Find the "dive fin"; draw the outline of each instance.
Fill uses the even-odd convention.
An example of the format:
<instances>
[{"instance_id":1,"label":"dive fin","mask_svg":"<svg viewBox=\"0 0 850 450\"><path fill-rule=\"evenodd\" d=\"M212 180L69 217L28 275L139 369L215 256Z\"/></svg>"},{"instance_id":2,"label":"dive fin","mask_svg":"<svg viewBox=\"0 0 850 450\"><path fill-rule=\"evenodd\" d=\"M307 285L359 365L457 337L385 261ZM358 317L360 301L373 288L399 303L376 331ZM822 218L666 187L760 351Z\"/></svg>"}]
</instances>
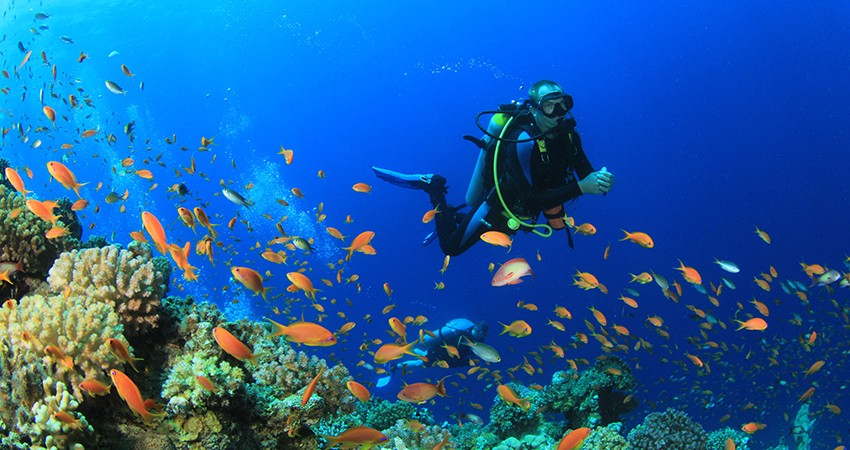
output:
<instances>
[{"instance_id":1,"label":"dive fin","mask_svg":"<svg viewBox=\"0 0 850 450\"><path fill-rule=\"evenodd\" d=\"M403 188L414 189L425 189L429 186L430 174L406 174L372 166L372 168L378 178Z\"/></svg>"}]
</instances>

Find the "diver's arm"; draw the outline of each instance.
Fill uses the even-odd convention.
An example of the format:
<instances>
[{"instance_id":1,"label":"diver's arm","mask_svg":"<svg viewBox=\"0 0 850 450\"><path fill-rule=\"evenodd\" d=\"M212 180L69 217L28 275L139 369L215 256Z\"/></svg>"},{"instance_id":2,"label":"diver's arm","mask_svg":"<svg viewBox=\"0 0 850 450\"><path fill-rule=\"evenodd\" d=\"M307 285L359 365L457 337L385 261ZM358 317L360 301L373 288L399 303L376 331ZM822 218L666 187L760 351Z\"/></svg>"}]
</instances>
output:
<instances>
[{"instance_id":1,"label":"diver's arm","mask_svg":"<svg viewBox=\"0 0 850 450\"><path fill-rule=\"evenodd\" d=\"M570 139L573 144L575 149L575 153L571 159L570 163L578 176L578 179L570 177L568 182L564 186L552 189L542 190L535 190L529 200L532 206L542 210L551 208L565 203L585 193L582 189L578 180L584 180L588 175L594 172L593 168L582 148L579 135L574 130L570 135ZM528 158L528 164L530 164L530 158Z\"/></svg>"},{"instance_id":2,"label":"diver's arm","mask_svg":"<svg viewBox=\"0 0 850 450\"><path fill-rule=\"evenodd\" d=\"M594 171L593 167L589 161L582 147L580 137L577 132L573 131L570 134L570 139L576 150L576 152L572 159L571 163L578 176L578 179L581 180L585 178Z\"/></svg>"}]
</instances>

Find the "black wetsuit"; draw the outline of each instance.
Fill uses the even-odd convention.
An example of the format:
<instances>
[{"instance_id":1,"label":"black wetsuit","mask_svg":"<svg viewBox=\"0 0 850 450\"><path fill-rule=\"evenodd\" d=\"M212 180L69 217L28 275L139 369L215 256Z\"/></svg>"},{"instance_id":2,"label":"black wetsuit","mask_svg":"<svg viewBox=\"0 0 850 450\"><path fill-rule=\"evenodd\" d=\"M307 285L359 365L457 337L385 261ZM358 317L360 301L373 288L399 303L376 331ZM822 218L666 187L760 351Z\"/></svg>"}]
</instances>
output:
<instances>
[{"instance_id":1,"label":"black wetsuit","mask_svg":"<svg viewBox=\"0 0 850 450\"><path fill-rule=\"evenodd\" d=\"M504 158L500 157L500 164L514 164L509 170L516 174L522 174L519 184L528 184L519 188L519 204L535 221L541 212L563 204L582 194L577 182L594 171L582 148L579 135L574 129L568 128L561 131L554 137L545 139L546 155L541 154L537 141L503 145L502 149L506 154ZM491 187L489 194L476 204L470 204L471 212L465 215L456 213L453 208L447 208L445 194L440 191L431 193L430 198L433 206L444 212L435 216L436 230L442 251L448 255L455 256L461 254L478 241L484 232L493 230L514 234L507 224L507 218L502 214L503 209ZM478 209L487 206L491 208L484 218L484 222L471 223ZM519 140L529 139L530 135L524 130L518 133ZM484 169L492 172L492 166ZM506 190L506 186L500 185L502 190Z\"/></svg>"}]
</instances>

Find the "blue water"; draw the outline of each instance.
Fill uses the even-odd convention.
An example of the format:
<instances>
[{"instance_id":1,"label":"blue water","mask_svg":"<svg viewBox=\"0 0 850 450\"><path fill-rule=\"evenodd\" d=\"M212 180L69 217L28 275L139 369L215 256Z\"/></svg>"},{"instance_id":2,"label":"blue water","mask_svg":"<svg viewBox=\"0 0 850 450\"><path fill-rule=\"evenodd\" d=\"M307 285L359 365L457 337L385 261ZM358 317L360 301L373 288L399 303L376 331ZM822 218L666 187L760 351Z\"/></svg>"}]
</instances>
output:
<instances>
[{"instance_id":1,"label":"blue water","mask_svg":"<svg viewBox=\"0 0 850 450\"><path fill-rule=\"evenodd\" d=\"M316 253L302 257L325 299L326 325L333 330L352 319L358 325L338 347L308 351L343 361L362 382L378 376L354 365L372 357L356 349L365 340L390 340L382 307L395 302L394 316L425 315L433 327L458 316L491 323L489 343L503 352L502 374L554 339L573 359L604 356L595 340L576 349L568 347L575 332L585 332L591 305L654 346L654 353L632 350L635 339L618 339L631 350L616 353L638 369L640 409L623 418L630 429L649 412L675 406L688 412L708 430L759 420L769 426L752 438L759 449L779 442L799 406L796 398L814 384L815 447L832 448L847 435L848 289L811 288L809 308L778 288L765 293L751 280L774 266L780 278L811 284L799 267L802 260L847 272L850 117L850 8L842 1L806 2L568 2L539 6L504 2L331 2L139 2L15 1L4 11L0 49L10 94L0 96L3 126L48 127L37 92L57 111L57 129L29 135L26 145L14 129L3 138L0 154L16 167L30 166L36 175L26 183L41 199L69 195L44 169L45 162L62 158L86 185L81 195L102 209L83 211L84 237L99 234L126 245L130 231L141 229L141 211L152 212L164 222L170 243L198 240L180 221L166 187L184 181L193 194L182 206L203 206L221 232L213 266L202 256L189 257L201 270L198 284L172 279L172 295L194 294L224 307L237 297L249 307L233 313L259 318L294 298L291 315L316 321L317 313L302 295L285 294L287 266L277 266L259 257L282 215L287 233L315 238ZM616 175L615 189L605 197L585 196L569 207L568 214L598 227L596 236L578 236L572 251L562 231L549 239L519 234L510 253L482 243L452 261L446 274L439 273L444 258L436 244L422 249L419 242L432 228L419 220L430 207L424 194L381 183L369 169L372 164L403 171L439 172L450 181L449 202L461 202L477 151L459 137L478 133L473 121L476 113L525 96L528 86L542 77L558 81L575 99L574 115L591 163ZM343 257L342 245L324 232L329 224L350 238L365 230L375 231L376 256L357 255L344 266L344 276L360 275L360 294L353 283L326 287L318 280L337 276L327 265ZM431 407L440 418L468 409L469 402L491 405L495 390L486 383L452 376L449 395ZM271 304L232 288L230 264L271 271ZM528 258L536 275L517 286L491 288L487 265L516 257ZM717 309L673 271L680 259L716 285L724 275L739 286L720 295ZM709 340L728 345L728 350L703 350L687 340L699 337L699 323L685 305L700 307L731 327L709 331ZM679 305L664 299L656 285L634 286L628 274L652 270L686 286ZM734 319L758 314L749 302L754 297L771 307L766 332L734 332ZM543 375L513 372L519 382L544 384L565 364L544 351ZM582 291L570 285L576 269L596 274L611 292ZM498 336L498 321L527 320L535 331L526 339ZM218 195L222 178L257 204L248 211ZM568 307L574 316L564 334L545 324L555 304ZM128 155L153 172L157 186L124 171L119 162ZM648 232L655 240L653 250L620 241L623 230ZM102 200L111 191L131 190L124 214ZM670 340L661 339L644 321L654 314L663 316ZM628 286L640 292L638 310L626 307L616 298ZM728 275L712 263L715 257L737 262L742 273ZM34 52L17 79L18 41ZM446 371L431 369L403 377L409 383L442 376ZM93 103L73 110L59 100L72 93ZM798 341L814 329L821 337L810 353ZM696 370L684 352L700 355L712 371ZM822 371L804 379L801 373L817 360L827 361ZM402 382L397 378L377 395L394 398ZM108 78L128 91L123 97L109 92L103 84ZM136 140L132 147L121 129L135 120ZM238 212L253 228L224 226ZM291 166L276 154L281 146L296 152ZM43 50L58 72L56 83L38 53ZM199 174L174 176L194 158ZM216 140L210 152L197 151L202 136ZM371 195L352 191L357 181L373 185ZM322 201L328 220L317 225L314 213ZM753 233L756 226L771 234L770 246ZM537 304L539 312L516 308L517 300ZM82 130L100 128L96 138L80 139ZM837 416L824 409L828 401L846 411ZM387 281L395 292L389 302L381 286ZM121 74L121 63L134 72L133 80ZM293 186L303 190L304 200L290 194ZM795 313L803 319L801 327L789 323ZM45 21L32 18L41 11L51 14ZM601 258L610 243L610 259ZM177 144L164 143L175 133Z\"/></svg>"}]
</instances>

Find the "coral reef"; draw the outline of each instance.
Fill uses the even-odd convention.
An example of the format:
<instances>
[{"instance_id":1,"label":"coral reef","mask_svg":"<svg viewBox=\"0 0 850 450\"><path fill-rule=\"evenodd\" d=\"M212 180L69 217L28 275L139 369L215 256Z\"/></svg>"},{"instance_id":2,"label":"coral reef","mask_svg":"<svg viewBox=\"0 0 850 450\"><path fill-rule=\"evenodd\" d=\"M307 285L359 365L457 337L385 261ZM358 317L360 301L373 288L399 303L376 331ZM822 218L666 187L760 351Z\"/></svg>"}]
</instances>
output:
<instances>
[{"instance_id":1,"label":"coral reef","mask_svg":"<svg viewBox=\"0 0 850 450\"><path fill-rule=\"evenodd\" d=\"M628 436L628 441L634 450L706 450L707 436L701 425L693 421L683 412L670 408L665 411L652 413L646 416L643 423L631 430Z\"/></svg>"},{"instance_id":2,"label":"coral reef","mask_svg":"<svg viewBox=\"0 0 850 450\"><path fill-rule=\"evenodd\" d=\"M0 340L4 345L1 361L9 376L3 377L3 382L8 383L2 390L11 393L12 402L17 403L31 397L24 391L40 387L43 379L52 378L71 387L77 400L81 401L83 397L77 385L87 378L104 379L103 371L120 365L119 360L113 355L105 344L107 339L114 338L127 345L122 333L118 316L110 306L92 297L71 295L66 298L60 294L47 297L32 295L23 297L17 305L7 304L0 308ZM45 355L48 347L58 349L51 355ZM0 404L0 410L5 411L7 405Z\"/></svg>"},{"instance_id":3,"label":"coral reef","mask_svg":"<svg viewBox=\"0 0 850 450\"><path fill-rule=\"evenodd\" d=\"M544 405L545 398L541 397L537 392L518 383L507 383L519 398L529 399L531 407L526 410L505 401L497 395L494 399L494 403L490 411L490 422L487 426L488 430L503 440L513 436L520 436L535 433L544 421L543 415L534 413Z\"/></svg>"},{"instance_id":4,"label":"coral reef","mask_svg":"<svg viewBox=\"0 0 850 450\"><path fill-rule=\"evenodd\" d=\"M544 388L541 394L541 403L551 411L563 413L571 428L586 427L593 428L620 420L620 415L633 409L637 405L634 400L624 403L626 395L623 391L633 390L636 385L636 380L627 364L617 357L609 356L603 360L597 361L594 366L579 373L572 371L564 371L553 374L552 383Z\"/></svg>"},{"instance_id":5,"label":"coral reef","mask_svg":"<svg viewBox=\"0 0 850 450\"><path fill-rule=\"evenodd\" d=\"M94 297L114 308L121 318L125 333L131 339L156 328L160 306L160 300L164 295L168 278L166 274L157 269L153 261L151 249L148 244L133 242L126 251L115 245L94 249L75 250L60 255L49 272L48 283L55 292L62 292L69 288L71 295Z\"/></svg>"},{"instance_id":6,"label":"coral reef","mask_svg":"<svg viewBox=\"0 0 850 450\"><path fill-rule=\"evenodd\" d=\"M434 424L429 425L421 424L421 428L413 429L407 420L399 419L393 426L381 431L387 435L389 439L395 441L397 448L400 441L405 448L416 449L430 449L437 445L445 439L451 439L451 435L448 431Z\"/></svg>"},{"instance_id":7,"label":"coral reef","mask_svg":"<svg viewBox=\"0 0 850 450\"><path fill-rule=\"evenodd\" d=\"M732 439L736 446L736 450L748 450L747 444L749 440L749 435L739 430L735 430L729 427L725 427L725 428L709 432L707 436L706 446L707 450L725 450L725 444L728 439Z\"/></svg>"},{"instance_id":8,"label":"coral reef","mask_svg":"<svg viewBox=\"0 0 850 450\"><path fill-rule=\"evenodd\" d=\"M557 443L550 437L545 435L527 434L528 435L523 435L521 439L514 437L510 437L493 447L493 450L514 450L537 449L544 449L551 448Z\"/></svg>"},{"instance_id":9,"label":"coral reef","mask_svg":"<svg viewBox=\"0 0 850 450\"><path fill-rule=\"evenodd\" d=\"M69 235L64 236L54 239L47 239L45 235L53 226L29 211L22 196L13 190L0 185L0 262L21 262L24 271L19 276L31 278L41 281L45 278L52 264L60 253L75 248L80 244L78 240ZM6 297L15 296L14 293L9 293ZM18 211L15 215L12 211Z\"/></svg>"},{"instance_id":10,"label":"coral reef","mask_svg":"<svg viewBox=\"0 0 850 450\"><path fill-rule=\"evenodd\" d=\"M584 441L582 448L584 450L625 450L631 448L627 440L620 434L622 430L622 423L616 422L593 430L590 434Z\"/></svg>"},{"instance_id":11,"label":"coral reef","mask_svg":"<svg viewBox=\"0 0 850 450\"><path fill-rule=\"evenodd\" d=\"M354 411L354 397L345 389L345 382L351 378L343 365L328 366L324 360L294 350L286 341L267 338L268 330L265 325L246 321L227 322L215 306L206 303L195 304L191 298L183 299L169 297L163 300L163 332L175 334L168 346L162 395L167 401L166 410L170 413L169 422L180 441L191 447L204 448L225 448L238 442L241 448L316 448L318 439L313 433L334 434L340 431L321 429L319 419L338 422L337 416ZM255 366L247 362L241 362L224 353L212 337L212 329L218 326L224 327L258 354ZM322 368L323 373L309 402L302 408L301 401L304 388ZM216 394L206 390L196 380L196 375L203 375L214 383ZM222 435L229 436L226 443Z\"/></svg>"}]
</instances>

